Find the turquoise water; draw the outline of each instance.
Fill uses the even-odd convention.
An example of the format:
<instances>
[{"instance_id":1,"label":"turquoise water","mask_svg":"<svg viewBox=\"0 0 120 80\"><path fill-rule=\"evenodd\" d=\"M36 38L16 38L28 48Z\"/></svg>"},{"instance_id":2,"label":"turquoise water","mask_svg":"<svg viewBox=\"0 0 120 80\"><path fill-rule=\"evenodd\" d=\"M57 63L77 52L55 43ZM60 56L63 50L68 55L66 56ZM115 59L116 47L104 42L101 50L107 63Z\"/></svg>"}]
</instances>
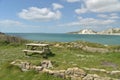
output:
<instances>
[{"instance_id":1,"label":"turquoise water","mask_svg":"<svg viewBox=\"0 0 120 80\"><path fill-rule=\"evenodd\" d=\"M40 41L51 41L64 42L77 41L78 40L87 41L91 42L104 44L111 45L120 45L120 36L118 35L89 35L85 34L87 35L83 34L53 34L49 33L51 34L47 33L8 33L9 35L16 36L31 40Z\"/></svg>"}]
</instances>

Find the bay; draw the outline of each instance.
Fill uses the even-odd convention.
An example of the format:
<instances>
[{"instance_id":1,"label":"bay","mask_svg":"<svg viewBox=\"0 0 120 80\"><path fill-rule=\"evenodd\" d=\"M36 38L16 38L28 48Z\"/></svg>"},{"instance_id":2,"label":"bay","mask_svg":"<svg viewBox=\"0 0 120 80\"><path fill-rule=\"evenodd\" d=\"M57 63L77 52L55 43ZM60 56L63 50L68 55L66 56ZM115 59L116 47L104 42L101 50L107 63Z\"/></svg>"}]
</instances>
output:
<instances>
[{"instance_id":1,"label":"bay","mask_svg":"<svg viewBox=\"0 0 120 80\"><path fill-rule=\"evenodd\" d=\"M37 41L50 41L54 42L52 41L61 42L65 42L78 41L78 40L82 41L86 41L91 42L98 43L106 45L120 45L120 35L95 35L89 34L91 35L87 34L63 34L49 33L8 33L6 34L19 37L23 37L21 38Z\"/></svg>"}]
</instances>

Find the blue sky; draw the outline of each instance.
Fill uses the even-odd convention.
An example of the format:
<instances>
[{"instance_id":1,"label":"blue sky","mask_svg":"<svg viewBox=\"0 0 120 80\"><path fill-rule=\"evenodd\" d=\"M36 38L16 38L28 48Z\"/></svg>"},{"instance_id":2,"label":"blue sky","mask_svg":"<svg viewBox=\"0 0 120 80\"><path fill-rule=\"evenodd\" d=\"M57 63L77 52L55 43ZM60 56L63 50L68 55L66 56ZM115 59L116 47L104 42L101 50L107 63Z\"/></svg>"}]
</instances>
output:
<instances>
[{"instance_id":1,"label":"blue sky","mask_svg":"<svg viewBox=\"0 0 120 80\"><path fill-rule=\"evenodd\" d=\"M120 0L11 0L0 0L0 32L8 32L27 33L63 33L67 32L76 31L83 29L87 29L85 28L96 30L98 31L110 28L114 28L115 27L120 28Z\"/></svg>"}]
</instances>

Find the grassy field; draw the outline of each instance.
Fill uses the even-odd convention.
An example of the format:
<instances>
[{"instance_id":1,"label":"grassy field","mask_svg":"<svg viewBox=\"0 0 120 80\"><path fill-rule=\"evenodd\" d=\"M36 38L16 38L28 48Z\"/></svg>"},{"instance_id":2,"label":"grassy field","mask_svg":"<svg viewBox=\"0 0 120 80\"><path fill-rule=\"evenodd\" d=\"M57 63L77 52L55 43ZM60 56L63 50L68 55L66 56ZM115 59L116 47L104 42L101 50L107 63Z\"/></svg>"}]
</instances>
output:
<instances>
[{"instance_id":1,"label":"grassy field","mask_svg":"<svg viewBox=\"0 0 120 80\"><path fill-rule=\"evenodd\" d=\"M87 52L80 49L73 48L59 47L50 46L51 50L54 55L52 56L48 56L48 59L52 61L53 63L54 69L58 70L61 69L66 69L72 67L77 67L81 68L85 67L92 68L100 68L108 70L120 70L120 54L119 52L101 53L97 53ZM23 72L17 67L10 65L9 63L15 60L21 60L31 62L33 64L39 65L40 61L44 60L45 59L40 56L42 55L33 55L29 57L26 57L22 51L25 47L24 44L18 45L20 44L4 44L0 43L0 80L62 80L64 79L54 77L50 75L46 74L41 74L34 71ZM120 75L116 75L118 76L112 76L116 78L120 76ZM106 76L105 74L101 74L99 75ZM107 62L107 66L106 64Z\"/></svg>"}]
</instances>

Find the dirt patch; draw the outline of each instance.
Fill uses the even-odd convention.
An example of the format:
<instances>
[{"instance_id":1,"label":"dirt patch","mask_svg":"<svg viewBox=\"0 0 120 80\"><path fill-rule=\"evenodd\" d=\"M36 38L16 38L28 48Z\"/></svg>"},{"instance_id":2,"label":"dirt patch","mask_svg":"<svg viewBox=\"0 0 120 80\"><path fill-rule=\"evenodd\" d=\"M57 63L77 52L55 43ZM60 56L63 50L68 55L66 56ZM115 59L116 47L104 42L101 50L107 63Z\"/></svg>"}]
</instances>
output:
<instances>
[{"instance_id":1,"label":"dirt patch","mask_svg":"<svg viewBox=\"0 0 120 80\"><path fill-rule=\"evenodd\" d=\"M118 65L112 62L106 61L102 61L101 64L102 65L106 67L111 67L115 69L119 68L118 67Z\"/></svg>"}]
</instances>

